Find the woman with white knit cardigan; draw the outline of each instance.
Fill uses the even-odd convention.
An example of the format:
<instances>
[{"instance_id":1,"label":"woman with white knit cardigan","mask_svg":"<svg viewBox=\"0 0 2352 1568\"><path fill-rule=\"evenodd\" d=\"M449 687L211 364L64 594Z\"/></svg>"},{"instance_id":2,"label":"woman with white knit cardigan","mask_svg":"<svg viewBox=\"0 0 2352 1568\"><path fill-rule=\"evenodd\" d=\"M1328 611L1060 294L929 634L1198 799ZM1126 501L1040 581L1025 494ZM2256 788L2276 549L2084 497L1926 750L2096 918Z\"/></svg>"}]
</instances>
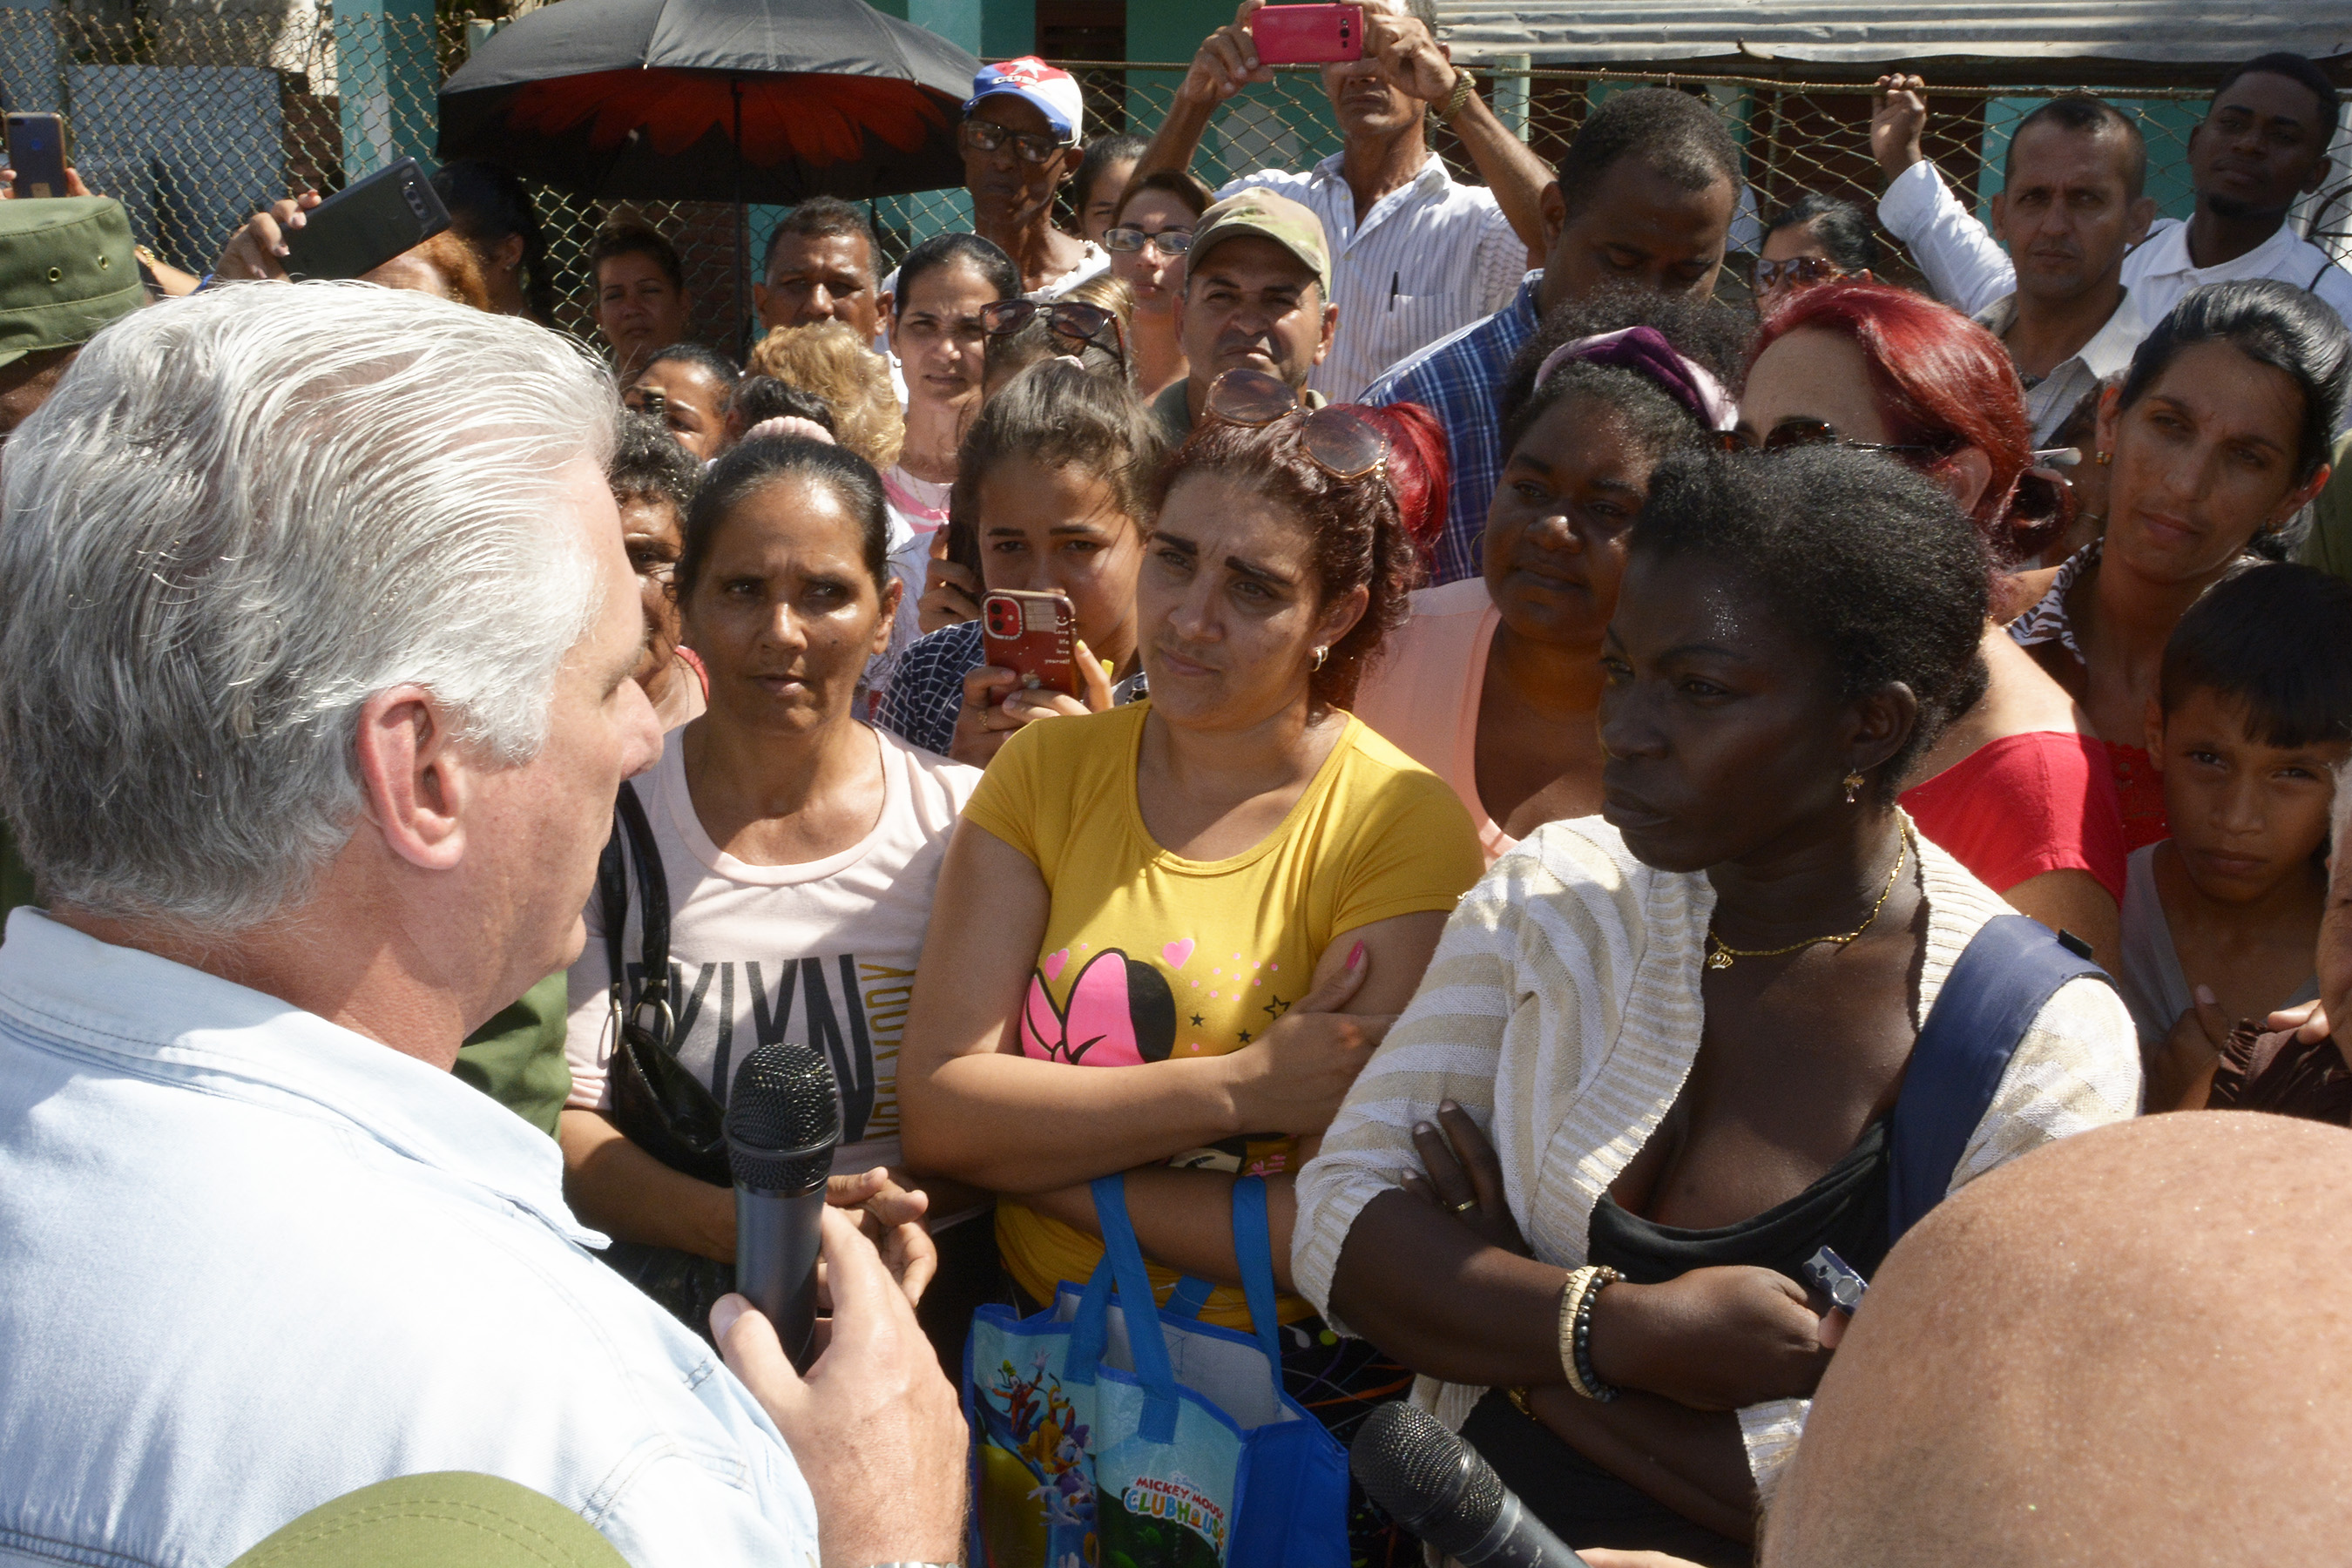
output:
<instances>
[{"instance_id":1,"label":"woman with white knit cardigan","mask_svg":"<svg viewBox=\"0 0 2352 1568\"><path fill-rule=\"evenodd\" d=\"M1362 1336L1422 1375L1414 1396L1457 1427L1570 1545L1668 1551L1700 1563L1746 1563L1759 1493L1790 1447L1843 1319L1801 1282L1802 1263L1825 1244L1866 1277L1890 1246L1889 1127L1918 1035L1964 948L2005 906L1952 858L1919 837L1895 802L1906 767L1980 691L1987 574L1973 531L1938 489L1878 456L1834 447L1673 460L1653 482L1605 646L1603 816L1548 825L1504 857L1457 909L1414 999L1366 1068L1299 1184L1294 1277L1333 1327ZM2032 994L2009 1061L1981 1107L1944 1097L1972 1130L1928 1199L2055 1138L2137 1112L2140 1066L2128 1014L2095 972ZM1969 992L2016 988L2024 961L2000 960ZM2070 963L2035 932L2036 963Z\"/></svg>"}]
</instances>

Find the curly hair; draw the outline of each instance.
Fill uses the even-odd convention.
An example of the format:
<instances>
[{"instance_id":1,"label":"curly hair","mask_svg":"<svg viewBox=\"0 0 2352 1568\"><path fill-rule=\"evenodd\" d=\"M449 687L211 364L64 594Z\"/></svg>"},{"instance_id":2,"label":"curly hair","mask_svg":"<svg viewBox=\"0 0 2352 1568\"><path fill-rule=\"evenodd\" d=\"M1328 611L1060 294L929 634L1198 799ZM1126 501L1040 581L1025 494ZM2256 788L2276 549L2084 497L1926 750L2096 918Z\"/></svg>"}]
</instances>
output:
<instances>
[{"instance_id":1,"label":"curly hair","mask_svg":"<svg viewBox=\"0 0 2352 1568\"><path fill-rule=\"evenodd\" d=\"M1620 284L1556 307L1507 369L1500 401L1504 452L1509 454L1553 405L1570 396L1591 397L1619 415L1629 436L1654 462L1672 448L1698 445L1705 434L1698 417L1663 391L1650 376L1626 367L1570 361L1537 385L1536 373L1559 347L1578 339L1644 325L1659 332L1678 353L1706 370L1736 395L1744 372L1752 326L1740 313L1716 303Z\"/></svg>"},{"instance_id":2,"label":"curly hair","mask_svg":"<svg viewBox=\"0 0 2352 1568\"><path fill-rule=\"evenodd\" d=\"M680 446L659 419L625 410L619 415L617 445L607 468L607 480L617 503L641 499L672 505L682 526L702 479L702 464Z\"/></svg>"},{"instance_id":3,"label":"curly hair","mask_svg":"<svg viewBox=\"0 0 2352 1568\"><path fill-rule=\"evenodd\" d=\"M1681 453L1669 458L1655 475L1628 552L1635 560L1709 560L1724 567L1791 636L1818 647L1842 699L1852 700L1898 681L1914 692L1919 709L1911 733L1872 778L1873 799L1891 805L1909 768L1952 721L1983 696L1989 675L1980 650L1990 595L1986 545L1941 486L1885 457L1841 447L1813 447L1767 454Z\"/></svg>"},{"instance_id":4,"label":"curly hair","mask_svg":"<svg viewBox=\"0 0 2352 1568\"><path fill-rule=\"evenodd\" d=\"M833 429L842 445L880 470L897 463L904 438L904 418L892 388L886 362L871 351L855 330L836 320L772 329L751 352L749 369L817 396L833 413Z\"/></svg>"},{"instance_id":5,"label":"curly hair","mask_svg":"<svg viewBox=\"0 0 2352 1568\"><path fill-rule=\"evenodd\" d=\"M1150 508L1155 520L1178 482L1190 476L1213 473L1279 503L1313 533L1316 604L1319 606L1363 586L1370 595L1364 613L1308 676L1310 698L1320 708L1350 709L1362 677L1387 637L1408 616L1410 593L1424 577L1423 559L1397 499L1400 488L1426 498L1435 477L1436 517L1444 516L1443 477L1423 475L1401 486L1392 473L1344 481L1328 475L1307 456L1301 438L1302 420L1289 416L1256 428L1205 418L1160 472ZM1397 411L1349 405L1351 412L1373 416L1391 436L1390 468L1419 463L1419 438L1388 418Z\"/></svg>"}]
</instances>

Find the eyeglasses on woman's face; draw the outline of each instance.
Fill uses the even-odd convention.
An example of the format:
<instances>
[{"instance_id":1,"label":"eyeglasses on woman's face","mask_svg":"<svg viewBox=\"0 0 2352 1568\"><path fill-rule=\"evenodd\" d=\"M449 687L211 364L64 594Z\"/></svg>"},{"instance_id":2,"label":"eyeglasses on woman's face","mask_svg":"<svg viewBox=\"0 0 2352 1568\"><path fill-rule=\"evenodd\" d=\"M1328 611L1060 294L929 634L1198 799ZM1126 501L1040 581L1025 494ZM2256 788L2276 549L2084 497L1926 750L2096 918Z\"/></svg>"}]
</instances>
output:
<instances>
[{"instance_id":1,"label":"eyeglasses on woman's face","mask_svg":"<svg viewBox=\"0 0 2352 1568\"><path fill-rule=\"evenodd\" d=\"M1109 251L1125 253L1139 252L1150 245L1164 257L1172 259L1185 256L1192 242L1192 231L1181 228L1171 228L1150 232L1130 226L1110 227L1103 236L1103 244Z\"/></svg>"},{"instance_id":2,"label":"eyeglasses on woman's face","mask_svg":"<svg viewBox=\"0 0 2352 1568\"><path fill-rule=\"evenodd\" d=\"M1021 159L1033 164L1045 164L1072 143L1040 135L1015 132L982 118L965 118L959 127L959 142L965 150L992 154L1010 142Z\"/></svg>"}]
</instances>

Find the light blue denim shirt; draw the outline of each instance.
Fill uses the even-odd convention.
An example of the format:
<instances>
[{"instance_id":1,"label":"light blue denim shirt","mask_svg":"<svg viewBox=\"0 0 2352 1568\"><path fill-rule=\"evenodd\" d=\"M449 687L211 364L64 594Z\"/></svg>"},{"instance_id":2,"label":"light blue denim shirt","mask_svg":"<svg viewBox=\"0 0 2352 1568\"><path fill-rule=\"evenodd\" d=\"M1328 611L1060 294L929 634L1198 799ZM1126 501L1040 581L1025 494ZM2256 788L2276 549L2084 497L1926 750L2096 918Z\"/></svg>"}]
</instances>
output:
<instances>
[{"instance_id":1,"label":"light blue denim shirt","mask_svg":"<svg viewBox=\"0 0 2352 1568\"><path fill-rule=\"evenodd\" d=\"M704 1345L583 1248L604 1244L568 1211L555 1143L455 1077L266 995L152 955L97 942L28 909L17 909L0 949L0 1562L194 1568L222 1564L310 1508L385 1477L456 1468L505 1476L579 1511L635 1566L816 1563L814 1504L791 1455L754 1398Z\"/></svg>"}]
</instances>

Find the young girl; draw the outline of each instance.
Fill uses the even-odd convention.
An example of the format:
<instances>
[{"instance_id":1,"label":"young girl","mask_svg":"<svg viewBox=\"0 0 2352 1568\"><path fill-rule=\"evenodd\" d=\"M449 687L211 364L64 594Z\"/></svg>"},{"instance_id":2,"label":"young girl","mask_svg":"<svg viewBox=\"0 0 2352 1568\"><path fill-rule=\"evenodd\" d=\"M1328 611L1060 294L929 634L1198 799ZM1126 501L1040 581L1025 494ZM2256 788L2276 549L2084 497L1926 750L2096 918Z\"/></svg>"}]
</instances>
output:
<instances>
[{"instance_id":1,"label":"young girl","mask_svg":"<svg viewBox=\"0 0 2352 1568\"><path fill-rule=\"evenodd\" d=\"M961 449L952 503L955 517L972 521L987 589L1060 592L1071 600L1082 648L1081 672L1092 680L1091 701L1014 692L1014 672L987 665L980 621L961 621L925 636L907 650L877 721L914 745L984 766L1009 732L1038 718L1102 708L1139 692L1135 602L1146 493L1162 453L1150 419L1126 388L1066 363L1050 361L1024 370L983 407Z\"/></svg>"},{"instance_id":2,"label":"young girl","mask_svg":"<svg viewBox=\"0 0 2352 1568\"><path fill-rule=\"evenodd\" d=\"M2201 1106L2231 1024L2315 998L2313 958L2324 902L2334 773L2352 752L2352 584L2296 564L2252 567L2217 585L2182 617L2167 645L2147 730L2150 757L2161 774L2170 837L2132 853L2123 917L2123 988L2147 1059L2149 1110Z\"/></svg>"}]
</instances>

